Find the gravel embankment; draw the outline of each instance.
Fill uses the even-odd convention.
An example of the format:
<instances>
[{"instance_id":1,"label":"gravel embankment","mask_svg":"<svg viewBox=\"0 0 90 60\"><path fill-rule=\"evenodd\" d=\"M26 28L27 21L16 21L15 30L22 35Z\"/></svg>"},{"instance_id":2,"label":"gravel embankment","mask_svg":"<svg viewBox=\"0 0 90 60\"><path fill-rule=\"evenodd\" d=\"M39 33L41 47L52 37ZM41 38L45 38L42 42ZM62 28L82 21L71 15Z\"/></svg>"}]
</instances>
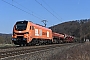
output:
<instances>
[{"instance_id":1,"label":"gravel embankment","mask_svg":"<svg viewBox=\"0 0 90 60\"><path fill-rule=\"evenodd\" d=\"M71 53L73 52L69 50L72 50L75 52L75 48L77 49L77 45L78 46L82 44L75 44L74 45L70 45L66 46L58 47L50 49L44 50L33 52L23 55L11 58L10 58L6 60L67 60L68 57L69 59L69 54L67 58L66 53L70 54ZM82 46L83 45L84 45L83 43ZM68 51L69 51L69 52L68 53ZM65 58L66 58L67 59L65 59ZM74 50L73 50L73 49L74 49Z\"/></svg>"}]
</instances>

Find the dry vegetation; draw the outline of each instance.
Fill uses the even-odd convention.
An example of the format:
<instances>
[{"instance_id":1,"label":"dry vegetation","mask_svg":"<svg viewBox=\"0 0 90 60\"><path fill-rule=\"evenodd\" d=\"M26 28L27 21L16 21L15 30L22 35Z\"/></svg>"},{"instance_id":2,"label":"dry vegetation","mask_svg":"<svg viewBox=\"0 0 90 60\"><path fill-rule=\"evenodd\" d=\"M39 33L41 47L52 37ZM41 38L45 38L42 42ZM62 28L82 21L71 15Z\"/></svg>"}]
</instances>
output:
<instances>
[{"instance_id":1,"label":"dry vegetation","mask_svg":"<svg viewBox=\"0 0 90 60\"><path fill-rule=\"evenodd\" d=\"M66 50L65 50L61 53L56 55L52 60L90 60L90 43L87 43L83 44L79 46L71 47L70 49Z\"/></svg>"}]
</instances>

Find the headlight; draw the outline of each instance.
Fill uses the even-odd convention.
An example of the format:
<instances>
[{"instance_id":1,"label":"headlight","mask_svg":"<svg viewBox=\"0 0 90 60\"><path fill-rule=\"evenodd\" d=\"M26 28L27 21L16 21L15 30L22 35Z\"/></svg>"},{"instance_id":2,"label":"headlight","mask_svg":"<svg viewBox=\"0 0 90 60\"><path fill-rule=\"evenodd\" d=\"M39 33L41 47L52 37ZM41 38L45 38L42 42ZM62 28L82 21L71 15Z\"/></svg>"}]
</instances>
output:
<instances>
[{"instance_id":1,"label":"headlight","mask_svg":"<svg viewBox=\"0 0 90 60\"><path fill-rule=\"evenodd\" d=\"M26 38L23 38L23 40L26 40Z\"/></svg>"},{"instance_id":2,"label":"headlight","mask_svg":"<svg viewBox=\"0 0 90 60\"><path fill-rule=\"evenodd\" d=\"M11 39L14 41L16 41L16 39L14 38Z\"/></svg>"},{"instance_id":3,"label":"headlight","mask_svg":"<svg viewBox=\"0 0 90 60\"><path fill-rule=\"evenodd\" d=\"M26 32L26 34L29 34L29 32Z\"/></svg>"}]
</instances>

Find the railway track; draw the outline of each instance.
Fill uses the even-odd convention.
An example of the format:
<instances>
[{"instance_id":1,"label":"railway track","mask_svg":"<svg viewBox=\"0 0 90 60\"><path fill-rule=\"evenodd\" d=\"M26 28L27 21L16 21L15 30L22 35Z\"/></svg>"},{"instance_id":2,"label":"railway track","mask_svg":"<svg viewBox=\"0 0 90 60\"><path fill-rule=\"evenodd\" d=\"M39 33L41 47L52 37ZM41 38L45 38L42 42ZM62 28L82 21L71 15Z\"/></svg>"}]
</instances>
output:
<instances>
[{"instance_id":1,"label":"railway track","mask_svg":"<svg viewBox=\"0 0 90 60\"><path fill-rule=\"evenodd\" d=\"M0 59L3 60L7 59L8 58L16 57L22 55L28 54L36 52L41 51L52 49L58 48L63 46L72 45L76 43L69 43L67 44L55 44L51 45L37 46L33 46L29 47L31 46L25 47L21 47L15 48L15 47L10 49L10 48L5 50L4 52L3 48L1 52L0 50Z\"/></svg>"},{"instance_id":2,"label":"railway track","mask_svg":"<svg viewBox=\"0 0 90 60\"><path fill-rule=\"evenodd\" d=\"M30 49L37 48L50 46L57 45L59 44L51 44L52 45L46 45L34 46L24 46L22 47L18 46L6 47L2 47L0 48L0 52L3 52L16 50L20 50L23 49L21 50L26 49ZM62 44L60 44L60 45L64 45Z\"/></svg>"}]
</instances>

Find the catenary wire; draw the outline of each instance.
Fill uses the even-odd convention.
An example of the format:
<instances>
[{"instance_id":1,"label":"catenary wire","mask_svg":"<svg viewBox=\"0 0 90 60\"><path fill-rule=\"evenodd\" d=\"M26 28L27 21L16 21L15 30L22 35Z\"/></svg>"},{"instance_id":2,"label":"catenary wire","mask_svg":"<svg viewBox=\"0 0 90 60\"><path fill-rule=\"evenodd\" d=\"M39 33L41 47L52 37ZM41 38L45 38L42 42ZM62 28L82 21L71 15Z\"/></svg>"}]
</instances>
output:
<instances>
[{"instance_id":1,"label":"catenary wire","mask_svg":"<svg viewBox=\"0 0 90 60\"><path fill-rule=\"evenodd\" d=\"M20 6L28 10L29 11L30 11L34 14L39 16L39 15L35 13L26 7L17 2L18 1L13 0L13 2L14 2ZM42 17L41 15L40 17Z\"/></svg>"},{"instance_id":2,"label":"catenary wire","mask_svg":"<svg viewBox=\"0 0 90 60\"><path fill-rule=\"evenodd\" d=\"M35 1L40 5L52 15L57 19L60 21L61 20L57 17L45 7L39 2L36 0Z\"/></svg>"},{"instance_id":3,"label":"catenary wire","mask_svg":"<svg viewBox=\"0 0 90 60\"><path fill-rule=\"evenodd\" d=\"M17 3L20 7L21 6L26 9L30 11L35 14L34 12L33 12L29 9L17 2L18 1L13 0L13 2ZM52 25L52 24L48 22L48 23ZM42 19L45 20L47 19ZM41 16L40 15L40 17L41 17Z\"/></svg>"},{"instance_id":4,"label":"catenary wire","mask_svg":"<svg viewBox=\"0 0 90 60\"><path fill-rule=\"evenodd\" d=\"M59 14L56 13L47 3L43 0L42 0L52 11L56 14L58 14L56 15L60 17ZM61 17L60 19L62 19Z\"/></svg>"},{"instance_id":5,"label":"catenary wire","mask_svg":"<svg viewBox=\"0 0 90 60\"><path fill-rule=\"evenodd\" d=\"M8 2L4 0L1 0L4 2L20 10L24 12L37 18L41 20L44 20L40 18L24 10ZM49 23L49 24L53 25L50 23ZM25 8L24 5L23 7ZM15 0L11 0L13 1ZM12 1L12 3L13 3L13 2ZM20 4L19 3L19 5L20 5Z\"/></svg>"},{"instance_id":6,"label":"catenary wire","mask_svg":"<svg viewBox=\"0 0 90 60\"><path fill-rule=\"evenodd\" d=\"M37 18L41 20L42 20L42 19L36 16L35 15L28 12L12 4L4 0L1 0L4 2L20 10L24 12Z\"/></svg>"}]
</instances>

